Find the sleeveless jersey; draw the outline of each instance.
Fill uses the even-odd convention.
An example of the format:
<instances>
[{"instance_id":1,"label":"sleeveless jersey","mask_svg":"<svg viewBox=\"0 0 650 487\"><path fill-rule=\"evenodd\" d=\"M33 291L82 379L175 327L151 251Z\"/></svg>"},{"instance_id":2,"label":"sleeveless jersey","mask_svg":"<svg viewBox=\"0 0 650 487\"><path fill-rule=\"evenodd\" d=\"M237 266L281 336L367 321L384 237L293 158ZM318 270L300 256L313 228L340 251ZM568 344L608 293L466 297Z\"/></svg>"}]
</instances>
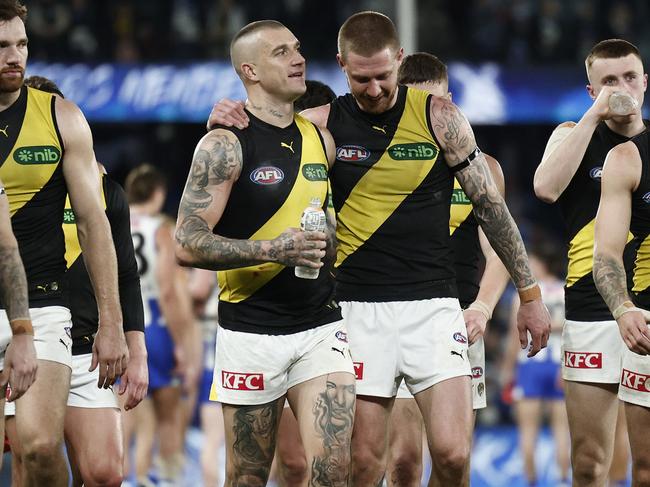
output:
<instances>
[{"instance_id":1,"label":"sleeveless jersey","mask_svg":"<svg viewBox=\"0 0 650 487\"><path fill-rule=\"evenodd\" d=\"M159 305L160 292L157 277L157 260L156 233L163 223L162 215L152 216L131 212L131 232L140 281L144 314L144 321L145 327L155 324L161 326L165 325Z\"/></svg>"},{"instance_id":2,"label":"sleeveless jersey","mask_svg":"<svg viewBox=\"0 0 650 487\"><path fill-rule=\"evenodd\" d=\"M629 139L610 130L606 123L602 122L597 126L578 169L572 180L558 200L561 213L565 222L568 250L568 268L565 291L565 301L566 319L578 321L604 321L613 319L606 305L596 287L592 275L595 219L600 199L602 166L609 149ZM630 271L634 250L633 245L628 244L624 258L627 270Z\"/></svg>"},{"instance_id":3,"label":"sleeveless jersey","mask_svg":"<svg viewBox=\"0 0 650 487\"><path fill-rule=\"evenodd\" d=\"M451 245L454 255L454 266L459 299L462 309L467 308L476 298L479 292L480 276L480 269L483 259L478 232L479 226L473 212L473 206L456 179L454 185L451 200L449 227Z\"/></svg>"},{"instance_id":4,"label":"sleeveless jersey","mask_svg":"<svg viewBox=\"0 0 650 487\"><path fill-rule=\"evenodd\" d=\"M315 126L297 114L291 126L281 128L268 124L249 113L250 125L245 131L229 128L238 138L242 147L243 163L239 179L234 183L227 205L214 233L227 238L258 240L274 239L289 227L299 227L302 212L314 198L319 198L325 210L328 199L328 163L322 139ZM219 322L223 328L251 333L272 334L289 334L299 332L341 319L341 312L333 303L333 281L325 264L316 280L296 278L293 268L269 262L261 264L217 272L220 291Z\"/></svg>"},{"instance_id":5,"label":"sleeveless jersey","mask_svg":"<svg viewBox=\"0 0 650 487\"><path fill-rule=\"evenodd\" d=\"M639 306L645 309L650 309L650 145L650 134L646 131L632 138L640 154L642 165L641 179L637 188L632 195L632 209L630 225L630 229L638 249L634 264L632 292L635 300Z\"/></svg>"},{"instance_id":6,"label":"sleeveless jersey","mask_svg":"<svg viewBox=\"0 0 650 487\"><path fill-rule=\"evenodd\" d=\"M9 202L12 228L18 242L19 250L25 269L28 283L30 308L64 304L61 280L66 269L64 257L64 238L62 228L63 210L67 191L62 169L63 145L57 125L55 113L55 96L39 90L23 87L16 102L0 113L0 179L4 183Z\"/></svg>"},{"instance_id":7,"label":"sleeveless jersey","mask_svg":"<svg viewBox=\"0 0 650 487\"><path fill-rule=\"evenodd\" d=\"M143 331L143 309L139 281L130 232L128 204L123 190L118 184L107 176L103 176L101 188L103 202L110 225L117 258L120 301L125 331ZM66 250L65 256L68 269L66 275L69 308L72 316L72 351L73 355L91 353L95 334L98 330L99 320L97 303L91 281L82 255L77 233L76 219L68 197L66 200L63 222Z\"/></svg>"},{"instance_id":8,"label":"sleeveless jersey","mask_svg":"<svg viewBox=\"0 0 650 487\"><path fill-rule=\"evenodd\" d=\"M454 278L453 257L449 243L449 231L447 227L454 177L440 154L439 144L433 134L429 117L430 95L423 91L400 86L396 104L383 114L370 114L362 111L351 94L337 98L331 105L327 126L334 137L337 148L337 158L330 175L334 208L336 212L338 247L336 267L337 299L365 301L394 301L428 299L435 297L455 297L457 293Z\"/></svg>"}]
</instances>

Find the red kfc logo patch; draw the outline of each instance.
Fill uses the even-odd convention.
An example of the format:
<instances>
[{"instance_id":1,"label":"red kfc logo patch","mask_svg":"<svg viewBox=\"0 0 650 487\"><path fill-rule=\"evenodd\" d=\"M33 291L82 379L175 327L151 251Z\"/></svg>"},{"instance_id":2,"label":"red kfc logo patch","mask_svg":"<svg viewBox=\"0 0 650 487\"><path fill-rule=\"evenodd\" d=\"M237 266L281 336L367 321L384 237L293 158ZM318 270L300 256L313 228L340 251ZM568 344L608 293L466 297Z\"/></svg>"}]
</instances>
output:
<instances>
[{"instance_id":1,"label":"red kfc logo patch","mask_svg":"<svg viewBox=\"0 0 650 487\"><path fill-rule=\"evenodd\" d=\"M621 380L621 385L627 388L646 393L650 392L650 375L640 374L623 368Z\"/></svg>"},{"instance_id":2,"label":"red kfc logo patch","mask_svg":"<svg viewBox=\"0 0 650 487\"><path fill-rule=\"evenodd\" d=\"M264 390L264 385L263 374L259 373L244 373L230 372L222 370L222 385L225 389L249 391L254 390Z\"/></svg>"},{"instance_id":3,"label":"red kfc logo patch","mask_svg":"<svg viewBox=\"0 0 650 487\"><path fill-rule=\"evenodd\" d=\"M353 362L356 380L362 380L363 378L363 374L364 366L363 362Z\"/></svg>"},{"instance_id":4,"label":"red kfc logo patch","mask_svg":"<svg viewBox=\"0 0 650 487\"><path fill-rule=\"evenodd\" d=\"M584 352L575 352L565 351L565 358L564 363L565 367L569 368L592 369L602 369L602 353Z\"/></svg>"}]
</instances>

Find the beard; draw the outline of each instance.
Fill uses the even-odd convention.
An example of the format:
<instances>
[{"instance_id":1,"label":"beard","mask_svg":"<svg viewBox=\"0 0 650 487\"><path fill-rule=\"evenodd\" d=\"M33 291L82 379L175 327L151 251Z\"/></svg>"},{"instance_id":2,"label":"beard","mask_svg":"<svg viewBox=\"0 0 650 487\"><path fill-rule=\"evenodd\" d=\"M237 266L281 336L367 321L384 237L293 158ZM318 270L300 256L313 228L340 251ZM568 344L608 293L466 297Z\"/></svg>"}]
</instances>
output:
<instances>
[{"instance_id":1,"label":"beard","mask_svg":"<svg viewBox=\"0 0 650 487\"><path fill-rule=\"evenodd\" d=\"M19 77L9 78L0 75L0 93L12 93L19 90L23 86L24 78L24 70Z\"/></svg>"}]
</instances>

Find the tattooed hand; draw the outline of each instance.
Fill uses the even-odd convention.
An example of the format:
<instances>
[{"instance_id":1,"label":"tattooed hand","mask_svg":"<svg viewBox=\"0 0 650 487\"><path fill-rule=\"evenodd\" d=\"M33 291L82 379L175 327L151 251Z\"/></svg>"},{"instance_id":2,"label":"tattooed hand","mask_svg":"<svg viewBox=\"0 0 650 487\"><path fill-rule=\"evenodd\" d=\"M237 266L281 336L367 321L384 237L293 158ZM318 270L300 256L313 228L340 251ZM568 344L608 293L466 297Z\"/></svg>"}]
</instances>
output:
<instances>
[{"instance_id":1,"label":"tattooed hand","mask_svg":"<svg viewBox=\"0 0 650 487\"><path fill-rule=\"evenodd\" d=\"M324 232L302 231L296 228L289 228L280 235L271 241L271 248L268 253L271 259L287 266L304 266L314 268L319 268L323 266L321 260L325 255L327 236Z\"/></svg>"}]
</instances>

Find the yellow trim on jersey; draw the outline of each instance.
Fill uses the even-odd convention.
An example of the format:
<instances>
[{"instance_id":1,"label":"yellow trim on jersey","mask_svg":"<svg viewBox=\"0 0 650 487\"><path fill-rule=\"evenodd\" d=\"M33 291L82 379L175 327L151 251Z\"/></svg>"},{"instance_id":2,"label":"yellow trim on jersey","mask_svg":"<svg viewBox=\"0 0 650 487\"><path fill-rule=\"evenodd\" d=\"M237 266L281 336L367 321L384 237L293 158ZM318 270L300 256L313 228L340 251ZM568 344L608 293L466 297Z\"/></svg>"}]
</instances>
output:
<instances>
[{"instance_id":1,"label":"yellow trim on jersey","mask_svg":"<svg viewBox=\"0 0 650 487\"><path fill-rule=\"evenodd\" d=\"M635 261L633 281L633 292L639 292L644 291L650 287L650 235L648 235L639 246Z\"/></svg>"},{"instance_id":2,"label":"yellow trim on jersey","mask_svg":"<svg viewBox=\"0 0 650 487\"><path fill-rule=\"evenodd\" d=\"M450 219L449 223L450 237L468 217L472 213L473 207L470 201L464 192L458 181L454 178L454 185L452 195L450 210Z\"/></svg>"},{"instance_id":3,"label":"yellow trim on jersey","mask_svg":"<svg viewBox=\"0 0 650 487\"><path fill-rule=\"evenodd\" d=\"M422 182L430 172L438 159L439 148L430 132L427 121L428 93L424 91L408 88L404 110L393 138L380 158L361 178L354 187L337 215L337 237L339 243L336 266L338 267L376 232L401 204ZM429 144L435 146L436 151L429 160L425 158L397 160L391 158L390 149L398 144Z\"/></svg>"},{"instance_id":4,"label":"yellow trim on jersey","mask_svg":"<svg viewBox=\"0 0 650 487\"><path fill-rule=\"evenodd\" d=\"M595 232L595 219L593 219L580 230L569 243L568 260L568 268L566 282L566 286L570 287L584 276L591 273L593 269L593 256ZM627 242L631 241L633 237L632 233L628 233Z\"/></svg>"},{"instance_id":5,"label":"yellow trim on jersey","mask_svg":"<svg viewBox=\"0 0 650 487\"><path fill-rule=\"evenodd\" d=\"M305 164L314 163L322 163L328 166L327 158L316 127L310 122L296 114L295 120L302 137L302 149L300 165L296 180L288 196L283 204L269 220L248 239L253 240L269 240L275 238L289 227L298 227L303 210L308 206L313 198L319 198L323 203L327 195L328 185L327 181L310 181L303 174L302 168ZM252 295L284 269L284 265L276 263L263 263L257 265L217 272L220 291L219 296L220 300L232 303L240 302Z\"/></svg>"},{"instance_id":6,"label":"yellow trim on jersey","mask_svg":"<svg viewBox=\"0 0 650 487\"><path fill-rule=\"evenodd\" d=\"M9 199L10 213L12 217L34 197L49 181L61 162L63 156L63 152L52 115L52 95L42 91L28 88L26 109L20 132L13 148L0 168L0 178L5 184L5 188Z\"/></svg>"},{"instance_id":7,"label":"yellow trim on jersey","mask_svg":"<svg viewBox=\"0 0 650 487\"><path fill-rule=\"evenodd\" d=\"M71 267L81 254L81 248L77 231L76 218L72 209L69 195L66 195L63 224L62 226L65 239L65 257L67 270ZM106 198L104 190L103 179L104 176L100 174L100 187L102 203L102 207L106 210Z\"/></svg>"}]
</instances>

